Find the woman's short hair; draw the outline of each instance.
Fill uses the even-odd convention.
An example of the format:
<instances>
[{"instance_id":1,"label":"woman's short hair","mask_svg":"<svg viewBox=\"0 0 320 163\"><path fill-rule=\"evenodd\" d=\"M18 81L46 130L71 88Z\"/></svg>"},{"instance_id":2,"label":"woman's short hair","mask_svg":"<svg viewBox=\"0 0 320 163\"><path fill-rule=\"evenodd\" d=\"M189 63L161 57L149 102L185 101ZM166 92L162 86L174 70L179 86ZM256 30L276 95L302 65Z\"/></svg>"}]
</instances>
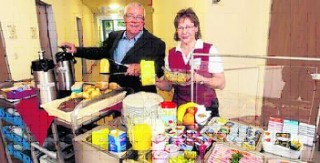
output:
<instances>
[{"instance_id":1,"label":"woman's short hair","mask_svg":"<svg viewBox=\"0 0 320 163\"><path fill-rule=\"evenodd\" d=\"M183 19L187 18L191 20L192 23L194 23L194 26L197 27L198 27L198 31L195 35L196 40L201 38L200 23L198 18L196 14L193 10L192 8L188 8L186 9L182 9L179 11L178 12L174 20L174 25L176 30L177 30L179 23L180 20ZM174 35L174 40L179 41L180 39L179 40L178 35L176 31Z\"/></svg>"}]
</instances>

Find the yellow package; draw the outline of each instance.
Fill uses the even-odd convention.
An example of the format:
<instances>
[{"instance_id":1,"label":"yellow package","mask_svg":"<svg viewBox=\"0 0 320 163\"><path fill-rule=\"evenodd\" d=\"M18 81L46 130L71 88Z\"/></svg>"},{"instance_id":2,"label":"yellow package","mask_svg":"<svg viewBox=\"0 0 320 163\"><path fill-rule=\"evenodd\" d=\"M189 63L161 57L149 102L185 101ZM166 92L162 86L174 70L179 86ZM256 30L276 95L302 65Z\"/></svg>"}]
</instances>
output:
<instances>
[{"instance_id":1,"label":"yellow package","mask_svg":"<svg viewBox=\"0 0 320 163\"><path fill-rule=\"evenodd\" d=\"M110 67L109 60L107 59L101 59L100 64L100 73L109 73L110 71Z\"/></svg>"},{"instance_id":2,"label":"yellow package","mask_svg":"<svg viewBox=\"0 0 320 163\"><path fill-rule=\"evenodd\" d=\"M154 61L150 61L142 60L140 63L141 80L143 86L145 86L154 85L155 83L155 76L156 76L155 72L155 68Z\"/></svg>"},{"instance_id":3,"label":"yellow package","mask_svg":"<svg viewBox=\"0 0 320 163\"><path fill-rule=\"evenodd\" d=\"M108 150L108 139L109 129L107 128L103 129L97 131L93 131L92 134L92 144L97 146L103 149L104 150Z\"/></svg>"}]
</instances>

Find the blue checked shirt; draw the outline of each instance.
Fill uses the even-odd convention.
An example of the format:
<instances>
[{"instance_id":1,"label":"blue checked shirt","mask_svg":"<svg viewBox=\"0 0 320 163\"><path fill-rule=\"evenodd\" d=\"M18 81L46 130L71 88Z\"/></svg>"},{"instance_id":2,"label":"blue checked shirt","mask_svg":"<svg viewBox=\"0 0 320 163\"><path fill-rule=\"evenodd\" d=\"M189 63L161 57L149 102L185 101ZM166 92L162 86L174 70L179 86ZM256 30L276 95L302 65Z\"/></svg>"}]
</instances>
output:
<instances>
[{"instance_id":1,"label":"blue checked shirt","mask_svg":"<svg viewBox=\"0 0 320 163\"><path fill-rule=\"evenodd\" d=\"M126 33L125 31L124 33L118 44L117 48L115 48L114 55L114 60L117 62L121 63L126 54L134 45L137 40L142 36L143 32L144 31L139 32L137 36L136 36L132 39L131 40L127 38Z\"/></svg>"}]
</instances>

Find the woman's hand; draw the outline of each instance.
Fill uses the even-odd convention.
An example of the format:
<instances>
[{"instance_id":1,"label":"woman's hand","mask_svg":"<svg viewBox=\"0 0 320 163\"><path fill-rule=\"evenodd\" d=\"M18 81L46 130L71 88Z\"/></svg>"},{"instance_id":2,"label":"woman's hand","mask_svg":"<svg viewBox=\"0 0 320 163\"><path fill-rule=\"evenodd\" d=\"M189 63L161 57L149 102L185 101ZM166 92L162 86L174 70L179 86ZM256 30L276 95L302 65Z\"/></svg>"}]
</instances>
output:
<instances>
[{"instance_id":1,"label":"woman's hand","mask_svg":"<svg viewBox=\"0 0 320 163\"><path fill-rule=\"evenodd\" d=\"M194 78L193 79L195 83L205 84L204 83L204 77L196 72L194 72Z\"/></svg>"},{"instance_id":2,"label":"woman's hand","mask_svg":"<svg viewBox=\"0 0 320 163\"><path fill-rule=\"evenodd\" d=\"M204 84L209 87L213 89L222 89L220 90L224 89L225 85L225 77L223 72L221 73L213 73L212 77L205 77L201 75L196 72L194 72L193 80L195 83Z\"/></svg>"}]
</instances>

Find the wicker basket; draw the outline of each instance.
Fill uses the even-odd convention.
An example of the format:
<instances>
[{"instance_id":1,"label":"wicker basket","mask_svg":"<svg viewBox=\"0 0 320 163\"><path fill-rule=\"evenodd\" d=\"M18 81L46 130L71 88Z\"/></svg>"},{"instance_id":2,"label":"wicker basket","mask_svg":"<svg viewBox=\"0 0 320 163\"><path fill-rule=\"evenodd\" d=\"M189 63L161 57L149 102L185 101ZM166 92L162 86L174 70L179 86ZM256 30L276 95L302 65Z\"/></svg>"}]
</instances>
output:
<instances>
[{"instance_id":1,"label":"wicker basket","mask_svg":"<svg viewBox=\"0 0 320 163\"><path fill-rule=\"evenodd\" d=\"M188 84L190 82L191 78L191 74L187 72L180 70L169 71L168 69L164 69L164 73L166 80L167 80L175 84L179 84L183 85L184 84Z\"/></svg>"}]
</instances>

